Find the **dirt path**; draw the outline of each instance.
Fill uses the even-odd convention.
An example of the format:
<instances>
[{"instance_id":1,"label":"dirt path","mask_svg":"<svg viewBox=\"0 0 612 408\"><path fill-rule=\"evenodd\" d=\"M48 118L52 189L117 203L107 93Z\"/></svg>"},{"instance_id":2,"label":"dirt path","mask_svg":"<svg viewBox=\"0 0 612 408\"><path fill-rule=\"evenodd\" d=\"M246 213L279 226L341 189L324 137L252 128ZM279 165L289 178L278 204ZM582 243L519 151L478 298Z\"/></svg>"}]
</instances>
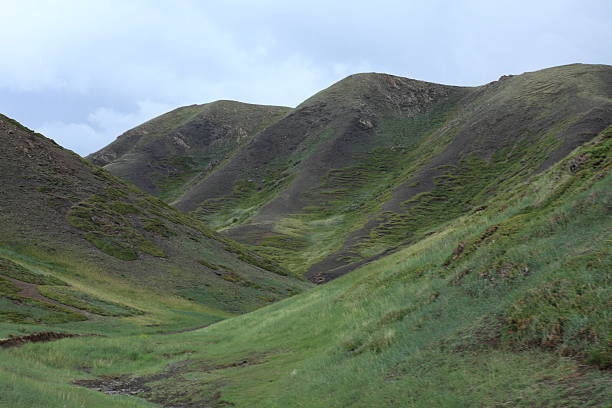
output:
<instances>
[{"instance_id":1,"label":"dirt path","mask_svg":"<svg viewBox=\"0 0 612 408\"><path fill-rule=\"evenodd\" d=\"M43 302L48 303L65 308L83 315L91 319L99 316L96 315L81 309L68 305L63 304L59 302L44 296L39 292L37 287L38 285L25 282L10 277L2 276L6 279L10 280L14 284L22 290L18 294L18 295L31 298Z\"/></svg>"},{"instance_id":2,"label":"dirt path","mask_svg":"<svg viewBox=\"0 0 612 408\"><path fill-rule=\"evenodd\" d=\"M92 335L86 335L66 333L52 332L40 332L29 335L4 339L0 339L0 348L18 347L24 344L30 343L41 342L46 342L66 338L88 336L94 336Z\"/></svg>"}]
</instances>

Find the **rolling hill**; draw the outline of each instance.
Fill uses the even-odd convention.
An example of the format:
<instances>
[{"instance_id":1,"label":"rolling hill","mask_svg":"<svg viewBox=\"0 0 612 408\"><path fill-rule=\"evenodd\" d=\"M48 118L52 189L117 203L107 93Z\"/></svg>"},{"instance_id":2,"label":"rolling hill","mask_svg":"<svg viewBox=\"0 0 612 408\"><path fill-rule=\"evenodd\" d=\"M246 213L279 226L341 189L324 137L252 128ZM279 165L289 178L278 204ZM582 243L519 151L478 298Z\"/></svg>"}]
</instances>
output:
<instances>
[{"instance_id":1,"label":"rolling hill","mask_svg":"<svg viewBox=\"0 0 612 408\"><path fill-rule=\"evenodd\" d=\"M249 142L256 133L283 117L291 109L282 107L255 105L229 101L219 101L208 104L184 106L145 123L121 135L116 141L88 157L96 165L105 166L110 172L131 182L147 192L161 197L166 200L171 200L182 192L192 179L202 172L209 172L227 160L235 151Z\"/></svg>"},{"instance_id":2,"label":"rolling hill","mask_svg":"<svg viewBox=\"0 0 612 408\"><path fill-rule=\"evenodd\" d=\"M284 276L285 272L272 262L213 232L197 221L181 213L40 135L33 132L3 115L0 119L0 176L2 184L0 222L0 282L7 287L2 293L2 321L16 323L24 321L42 323L59 319L82 318L84 313L71 313L61 306L63 298L68 305L83 305L84 310L95 310L100 295L113 297L113 287L123 287L156 293L158 297L175 297L190 308L209 309L215 319L234 313L245 312L301 291L305 284ZM38 297L38 291L61 303L54 306ZM123 302L133 302L123 289ZM100 307L113 309L100 299ZM25 288L34 294L34 299L28 298ZM19 302L29 304L25 309Z\"/></svg>"},{"instance_id":3,"label":"rolling hill","mask_svg":"<svg viewBox=\"0 0 612 408\"><path fill-rule=\"evenodd\" d=\"M142 170L142 180L155 180L159 166L140 167L140 146L100 168L7 118L0 116L0 232L0 338L0 392L0 407L296 407L608 407L612 401L611 292L612 272L612 66L576 64L508 77L477 88L451 87L380 74L352 75L252 131L245 143L237 143L216 165L173 170L175 183L154 185L160 201L110 173L121 162ZM189 150L171 151L162 127L174 128L164 115L142 126L161 126L155 140L167 161L189 156ZM191 134L191 147L201 137L204 152L213 126ZM324 284L315 286L289 276L294 274Z\"/></svg>"},{"instance_id":4,"label":"rolling hill","mask_svg":"<svg viewBox=\"0 0 612 408\"><path fill-rule=\"evenodd\" d=\"M554 164L576 147L591 139L612 121L612 68L608 66L575 64L512 76L505 76L487 85L476 87L457 87L434 84L383 74L355 74L320 92L257 133L247 142L236 148L234 155L213 168L201 170L170 203L179 210L188 211L214 228L274 259L295 274L319 283L339 276L361 265L421 239L449 220L479 208L486 199L508 186L527 180ZM210 139L206 130L198 136L204 141ZM114 169L115 161L105 167L120 176ZM163 116L150 123L166 123Z\"/></svg>"}]
</instances>

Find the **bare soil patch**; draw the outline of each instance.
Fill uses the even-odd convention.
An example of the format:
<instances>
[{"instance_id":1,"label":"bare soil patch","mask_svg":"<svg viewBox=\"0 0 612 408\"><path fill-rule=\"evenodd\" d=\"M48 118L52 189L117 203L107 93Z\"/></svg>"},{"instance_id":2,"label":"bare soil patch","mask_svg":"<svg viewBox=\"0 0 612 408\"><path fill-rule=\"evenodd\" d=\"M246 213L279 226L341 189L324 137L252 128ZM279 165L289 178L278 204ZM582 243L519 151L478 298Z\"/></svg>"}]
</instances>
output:
<instances>
[{"instance_id":1,"label":"bare soil patch","mask_svg":"<svg viewBox=\"0 0 612 408\"><path fill-rule=\"evenodd\" d=\"M0 348L5 348L18 347L27 343L46 342L66 338L88 336L94 336L92 335L87 335L67 333L51 332L40 332L29 335L16 337L12 337L7 339L0 339Z\"/></svg>"}]
</instances>

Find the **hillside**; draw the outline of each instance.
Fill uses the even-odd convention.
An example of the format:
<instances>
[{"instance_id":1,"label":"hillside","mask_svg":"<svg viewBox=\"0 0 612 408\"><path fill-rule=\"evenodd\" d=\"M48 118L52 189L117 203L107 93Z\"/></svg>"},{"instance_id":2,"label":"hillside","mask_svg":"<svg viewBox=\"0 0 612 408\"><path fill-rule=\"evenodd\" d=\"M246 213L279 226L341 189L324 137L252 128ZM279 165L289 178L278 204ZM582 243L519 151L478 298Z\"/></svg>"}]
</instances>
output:
<instances>
[{"instance_id":1,"label":"hillside","mask_svg":"<svg viewBox=\"0 0 612 408\"><path fill-rule=\"evenodd\" d=\"M327 281L417 241L438 230L444 223L482 207L488 198L547 169L576 147L591 139L612 121L612 66L575 64L512 76L505 76L487 85L476 87L457 87L434 84L383 74L361 74L353 75L320 92L253 136L250 141L236 148L235 154L214 168L201 170L170 203L178 209L188 211L214 228L274 259L293 273L318 283ZM119 176L113 161L105 167Z\"/></svg>"},{"instance_id":2,"label":"hillside","mask_svg":"<svg viewBox=\"0 0 612 408\"><path fill-rule=\"evenodd\" d=\"M237 313L246 312L299 292L305 284L284 276L285 272L272 262L213 232L197 221L181 213L36 133L5 117L0 115L0 208L0 336L19 327L27 332L48 324L82 322L84 326L99 329L105 325L128 325L124 320L110 321L114 317L130 317L139 321L138 325L156 327L162 323L167 326L203 325Z\"/></svg>"},{"instance_id":3,"label":"hillside","mask_svg":"<svg viewBox=\"0 0 612 408\"><path fill-rule=\"evenodd\" d=\"M510 181L483 198L481 207L467 211L442 224L423 239L315 289L201 330L167 335L96 337L81 337L0 350L0 405L14 407L153 407L363 407L607 407L612 400L610 331L612 249L608 238L612 232L610 209L612 194L612 125L562 158L525 181Z\"/></svg>"},{"instance_id":4,"label":"hillside","mask_svg":"<svg viewBox=\"0 0 612 408\"><path fill-rule=\"evenodd\" d=\"M250 141L256 133L283 117L291 109L283 107L256 105L230 101L218 101L212 103L182 107L155 118L125 133L108 146L88 157L95 165L104 166L112 173L129 181L149 193L166 200L171 200L182 192L191 179L203 172L209 172L229 158L236 150Z\"/></svg>"}]
</instances>

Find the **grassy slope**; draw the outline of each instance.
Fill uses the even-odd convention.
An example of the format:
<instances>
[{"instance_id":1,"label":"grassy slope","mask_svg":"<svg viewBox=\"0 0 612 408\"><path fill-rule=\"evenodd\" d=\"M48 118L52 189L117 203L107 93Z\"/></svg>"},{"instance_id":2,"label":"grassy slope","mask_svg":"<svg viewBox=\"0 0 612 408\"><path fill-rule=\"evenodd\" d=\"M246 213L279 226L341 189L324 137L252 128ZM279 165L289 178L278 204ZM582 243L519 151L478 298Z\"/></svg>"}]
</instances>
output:
<instances>
[{"instance_id":1,"label":"grassy slope","mask_svg":"<svg viewBox=\"0 0 612 408\"><path fill-rule=\"evenodd\" d=\"M236 243L209 230L205 226L55 144L41 135L35 134L8 118L0 117L2 200L0 219L0 297L2 329L0 335L29 332L60 323L65 330L104 332L113 329L133 331L132 325L141 326L135 330L153 331L171 327L198 326L253 309L301 291L306 285L278 274L282 271L269 261L246 250ZM85 312L51 304L47 301L20 295L19 283L39 285L34 290L49 299Z\"/></svg>"},{"instance_id":2,"label":"grassy slope","mask_svg":"<svg viewBox=\"0 0 612 408\"><path fill-rule=\"evenodd\" d=\"M612 228L610 221L612 127L597 138L531 181L517 183L489 198L483 208L445 223L424 239L323 286L243 316L224 321L202 330L170 336L140 336L69 339L0 352L0 401L7 406L36 406L43 401L49 407L107 406L146 407L148 403L135 397L109 396L66 384L72 380L104 375L127 374L149 384L140 395L170 406L195 406L328 407L534 406L595 407L608 406L612 399L610 392L610 274L612 263L609 238Z\"/></svg>"},{"instance_id":3,"label":"grassy slope","mask_svg":"<svg viewBox=\"0 0 612 408\"><path fill-rule=\"evenodd\" d=\"M429 126L438 127L452 113L457 100L467 91L463 88L451 87L380 74L360 74L349 77L307 100L286 117L265 130L231 160L212 174L199 185L195 185L174 204L183 211L196 209L195 214L213 227L222 229L236 239L258 245L258 250L275 257L294 273L302 275L311 263L336 249L356 225L365 222L377 196L386 191L407 171L406 162L412 159L420 160L419 154L441 145L440 141L430 136ZM422 139L424 148L418 152L412 151ZM338 196L347 192L340 202L335 203L330 199Z\"/></svg>"},{"instance_id":4,"label":"grassy slope","mask_svg":"<svg viewBox=\"0 0 612 408\"><path fill-rule=\"evenodd\" d=\"M209 225L242 242L255 245L251 248L275 259L293 273L319 282L334 278L388 251L421 238L445 222L479 207L491 196L538 173L560 159L575 147L594 136L612 120L612 67L576 64L503 78L485 86L472 88L448 87L379 74L364 74L352 76L319 93L255 137L251 143L199 183L194 183L175 203L179 209L190 210Z\"/></svg>"},{"instance_id":5,"label":"grassy slope","mask_svg":"<svg viewBox=\"0 0 612 408\"><path fill-rule=\"evenodd\" d=\"M171 201L184 190L191 180L209 172L233 154L235 150L249 142L255 134L281 118L290 111L291 108L248 104L231 101L218 101L206 104L181 107L151 120L121 135L113 143L87 157L96 164L107 168L110 172L127 180L147 192L158 196L165 201Z\"/></svg>"}]
</instances>

